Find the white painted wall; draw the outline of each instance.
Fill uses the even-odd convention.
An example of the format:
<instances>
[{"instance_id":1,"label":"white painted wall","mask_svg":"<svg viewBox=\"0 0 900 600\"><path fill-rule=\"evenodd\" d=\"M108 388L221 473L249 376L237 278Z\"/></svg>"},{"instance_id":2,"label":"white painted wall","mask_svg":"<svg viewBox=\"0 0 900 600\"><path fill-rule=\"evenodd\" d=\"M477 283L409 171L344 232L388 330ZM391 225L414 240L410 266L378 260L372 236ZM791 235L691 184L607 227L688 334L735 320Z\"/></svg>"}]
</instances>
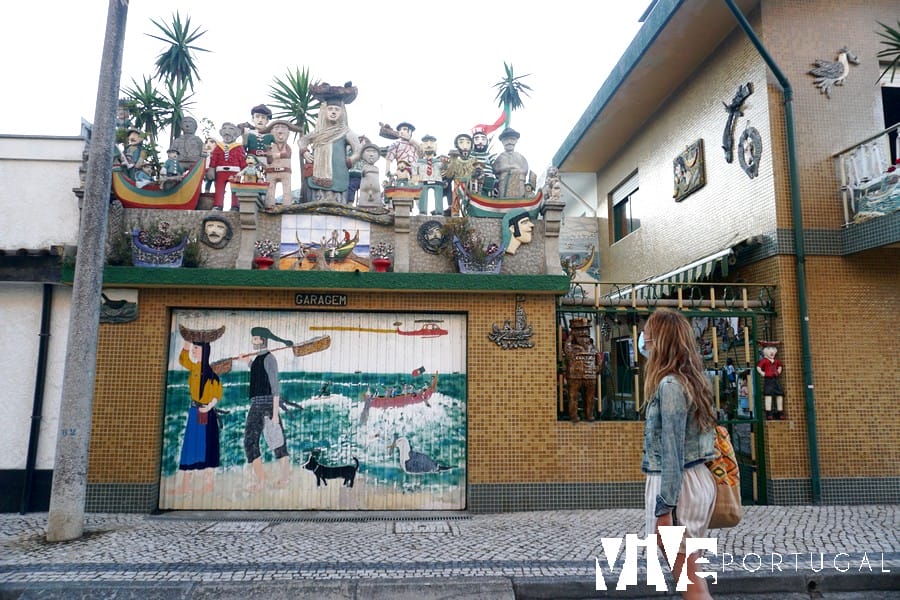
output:
<instances>
[{"instance_id":1,"label":"white painted wall","mask_svg":"<svg viewBox=\"0 0 900 600\"><path fill-rule=\"evenodd\" d=\"M0 411L0 470L25 468L37 370L43 285L34 283L15 283L0 285L0 323L4 323L0 335L0 350L7 359L0 361L0 378L4 391ZM53 467L65 360L71 301L71 289L67 286L53 286L47 368L37 460L37 469L49 469Z\"/></svg>"},{"instance_id":2,"label":"white painted wall","mask_svg":"<svg viewBox=\"0 0 900 600\"><path fill-rule=\"evenodd\" d=\"M606 214L597 215L598 205L597 178L596 173L563 172L559 174L562 184L562 198L566 204L563 213L565 217L599 217L606 218Z\"/></svg>"},{"instance_id":3,"label":"white painted wall","mask_svg":"<svg viewBox=\"0 0 900 600\"><path fill-rule=\"evenodd\" d=\"M79 217L77 198L72 190L80 185L79 170L85 143L82 137L0 135L0 182L3 186L3 192L0 196L0 250L46 249L53 245L75 245L78 237Z\"/></svg>"},{"instance_id":4,"label":"white painted wall","mask_svg":"<svg viewBox=\"0 0 900 600\"><path fill-rule=\"evenodd\" d=\"M83 137L0 135L0 183L4 191L0 199L0 250L15 251L20 249L45 250L54 245L77 245L79 224L78 200L72 189L80 186L79 169L82 165ZM0 470L23 469L26 464L39 351L43 284L32 282L4 282L0 287L0 348L6 360L0 361L0 383L3 387L3 399L0 403ZM53 285L47 368L36 468L49 469L53 468L71 304L71 289L67 286Z\"/></svg>"}]
</instances>

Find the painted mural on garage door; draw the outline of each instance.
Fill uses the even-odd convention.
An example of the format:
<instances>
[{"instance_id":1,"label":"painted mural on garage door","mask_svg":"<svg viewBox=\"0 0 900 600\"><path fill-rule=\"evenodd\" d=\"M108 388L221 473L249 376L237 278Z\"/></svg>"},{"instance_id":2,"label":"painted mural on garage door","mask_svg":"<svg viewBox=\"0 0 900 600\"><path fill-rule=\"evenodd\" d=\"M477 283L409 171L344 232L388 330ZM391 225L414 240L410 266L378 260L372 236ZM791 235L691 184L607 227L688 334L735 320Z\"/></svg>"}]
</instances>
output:
<instances>
[{"instance_id":1,"label":"painted mural on garage door","mask_svg":"<svg viewBox=\"0 0 900 600\"><path fill-rule=\"evenodd\" d=\"M247 510L257 509L376 510L449 510L466 508L466 316L458 314L262 311L176 309L172 311L163 432L159 508L164 509Z\"/></svg>"}]
</instances>

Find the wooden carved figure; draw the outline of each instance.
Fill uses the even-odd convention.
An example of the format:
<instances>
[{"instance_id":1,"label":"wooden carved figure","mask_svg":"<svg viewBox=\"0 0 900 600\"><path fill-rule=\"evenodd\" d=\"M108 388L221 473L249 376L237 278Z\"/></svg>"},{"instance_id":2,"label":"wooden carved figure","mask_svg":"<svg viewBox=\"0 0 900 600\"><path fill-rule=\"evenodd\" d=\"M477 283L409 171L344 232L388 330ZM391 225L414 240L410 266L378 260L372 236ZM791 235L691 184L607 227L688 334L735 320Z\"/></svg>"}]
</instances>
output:
<instances>
[{"instance_id":1,"label":"wooden carved figure","mask_svg":"<svg viewBox=\"0 0 900 600\"><path fill-rule=\"evenodd\" d=\"M584 393L585 417L587 421L595 421L596 391L596 384L602 361L602 355L598 350L590 336L591 324L587 319L579 318L573 318L570 325L570 334L564 345L563 352L566 359L566 378L568 397L568 410L570 421L579 422L578 409L579 392L583 389Z\"/></svg>"}]
</instances>

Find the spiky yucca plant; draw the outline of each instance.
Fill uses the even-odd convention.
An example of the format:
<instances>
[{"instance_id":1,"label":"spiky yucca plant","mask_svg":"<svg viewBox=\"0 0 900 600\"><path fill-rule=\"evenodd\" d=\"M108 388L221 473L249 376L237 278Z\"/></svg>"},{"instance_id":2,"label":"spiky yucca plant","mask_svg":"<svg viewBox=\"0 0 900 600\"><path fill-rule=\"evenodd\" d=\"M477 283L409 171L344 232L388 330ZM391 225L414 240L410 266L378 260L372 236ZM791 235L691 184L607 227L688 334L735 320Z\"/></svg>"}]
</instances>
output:
<instances>
[{"instance_id":1,"label":"spiky yucca plant","mask_svg":"<svg viewBox=\"0 0 900 600\"><path fill-rule=\"evenodd\" d=\"M521 80L531 74L516 76L514 73L514 68L512 64L507 64L504 60L505 77L492 87L499 89L495 98L498 102L498 106L503 108L505 116L504 129L510 128L511 124L511 112L524 106L521 95L529 96L528 92L533 90Z\"/></svg>"},{"instance_id":2,"label":"spiky yucca plant","mask_svg":"<svg viewBox=\"0 0 900 600\"><path fill-rule=\"evenodd\" d=\"M287 119L305 134L313 129L321 103L312 96L310 89L319 83L318 80L311 80L307 66L302 69L295 67L293 71L288 70L283 79L276 77L270 88L269 96L275 109L273 117Z\"/></svg>"},{"instance_id":3,"label":"spiky yucca plant","mask_svg":"<svg viewBox=\"0 0 900 600\"><path fill-rule=\"evenodd\" d=\"M148 36L169 44L169 48L157 57L155 77L162 81L186 84L192 92L194 88L194 78L200 81L194 53L199 52L209 52L206 49L193 45L207 31L199 31L199 26L191 30L191 20L188 15L182 23L179 11L172 16L171 24L154 20L150 21L161 31L162 35L147 34Z\"/></svg>"},{"instance_id":4,"label":"spiky yucca plant","mask_svg":"<svg viewBox=\"0 0 900 600\"><path fill-rule=\"evenodd\" d=\"M890 60L889 64L880 75L879 79L885 75L890 70L892 83L898 66L900 63L900 20L897 24L897 29L891 27L883 23L878 22L884 31L875 32L882 38L881 43L887 47L879 51L877 55L879 59Z\"/></svg>"}]
</instances>

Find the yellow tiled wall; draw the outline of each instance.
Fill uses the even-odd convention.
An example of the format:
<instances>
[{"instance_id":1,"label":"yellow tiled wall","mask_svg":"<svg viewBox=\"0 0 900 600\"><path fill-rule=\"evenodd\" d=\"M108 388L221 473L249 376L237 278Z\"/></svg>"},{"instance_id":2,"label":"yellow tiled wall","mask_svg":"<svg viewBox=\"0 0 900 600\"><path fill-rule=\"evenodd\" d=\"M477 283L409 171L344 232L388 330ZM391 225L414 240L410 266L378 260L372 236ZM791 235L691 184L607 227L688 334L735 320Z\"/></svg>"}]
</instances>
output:
<instances>
[{"instance_id":1,"label":"yellow tiled wall","mask_svg":"<svg viewBox=\"0 0 900 600\"><path fill-rule=\"evenodd\" d=\"M468 313L468 357L469 481L534 481L556 474L554 448L556 378L555 296L528 296L524 308L534 331L532 349L502 350L487 338L492 326L513 318L516 304L513 294L395 294L350 292L348 310L390 310L462 312ZM276 309L295 308L291 291L141 289L139 295L139 319L127 324L103 324L100 330L89 473L91 483L151 483L158 479L170 307L228 307L238 309Z\"/></svg>"}]
</instances>

